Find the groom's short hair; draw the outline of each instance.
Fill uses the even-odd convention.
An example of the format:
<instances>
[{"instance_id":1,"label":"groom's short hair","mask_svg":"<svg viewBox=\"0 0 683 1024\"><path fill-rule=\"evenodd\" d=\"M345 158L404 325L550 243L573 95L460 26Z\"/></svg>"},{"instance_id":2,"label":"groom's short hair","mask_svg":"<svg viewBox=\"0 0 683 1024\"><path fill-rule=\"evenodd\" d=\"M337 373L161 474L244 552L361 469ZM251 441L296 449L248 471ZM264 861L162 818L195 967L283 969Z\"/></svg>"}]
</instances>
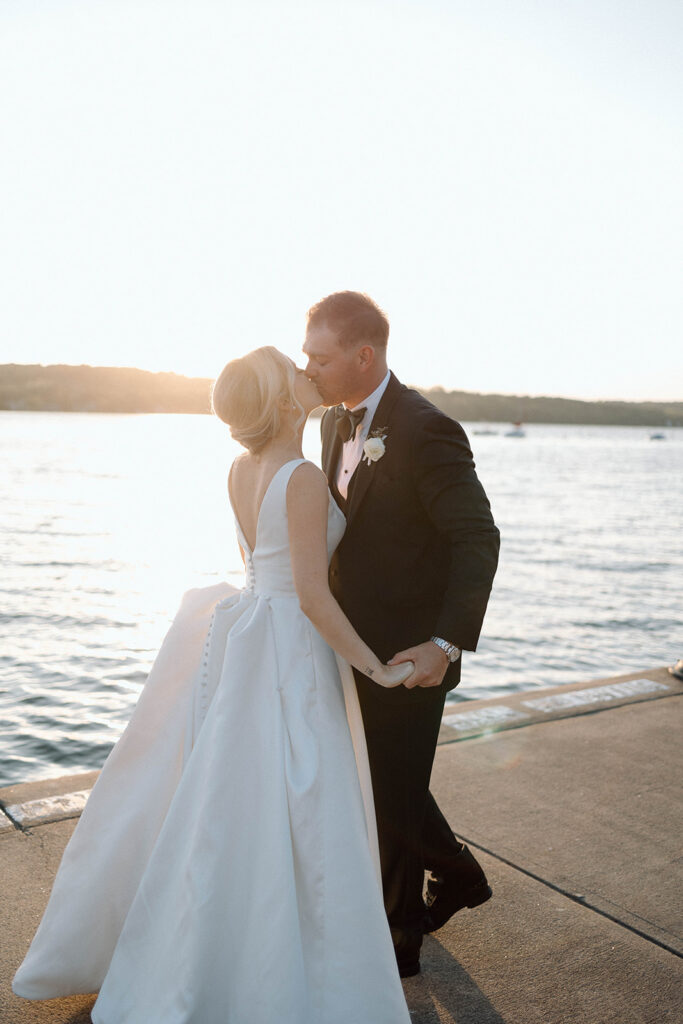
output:
<instances>
[{"instance_id":1,"label":"groom's short hair","mask_svg":"<svg viewBox=\"0 0 683 1024\"><path fill-rule=\"evenodd\" d=\"M313 306L308 313L307 322L309 327L316 327L325 324L336 333L341 346L347 348L362 343L371 344L381 348L386 348L389 334L389 322L387 316L373 300L366 294L353 291L343 291L328 295Z\"/></svg>"}]
</instances>

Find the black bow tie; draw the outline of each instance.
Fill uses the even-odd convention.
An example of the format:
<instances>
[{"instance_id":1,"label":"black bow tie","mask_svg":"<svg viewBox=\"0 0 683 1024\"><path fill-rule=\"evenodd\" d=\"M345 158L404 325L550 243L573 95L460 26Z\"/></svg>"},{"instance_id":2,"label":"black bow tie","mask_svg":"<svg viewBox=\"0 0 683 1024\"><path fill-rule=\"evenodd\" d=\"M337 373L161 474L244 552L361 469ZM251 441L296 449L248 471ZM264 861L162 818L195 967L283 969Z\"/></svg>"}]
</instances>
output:
<instances>
[{"instance_id":1,"label":"black bow tie","mask_svg":"<svg viewBox=\"0 0 683 1024\"><path fill-rule=\"evenodd\" d=\"M365 407L352 411L346 409L343 405L335 408L336 430L343 442L346 442L354 438L358 427L362 420L366 411Z\"/></svg>"}]
</instances>

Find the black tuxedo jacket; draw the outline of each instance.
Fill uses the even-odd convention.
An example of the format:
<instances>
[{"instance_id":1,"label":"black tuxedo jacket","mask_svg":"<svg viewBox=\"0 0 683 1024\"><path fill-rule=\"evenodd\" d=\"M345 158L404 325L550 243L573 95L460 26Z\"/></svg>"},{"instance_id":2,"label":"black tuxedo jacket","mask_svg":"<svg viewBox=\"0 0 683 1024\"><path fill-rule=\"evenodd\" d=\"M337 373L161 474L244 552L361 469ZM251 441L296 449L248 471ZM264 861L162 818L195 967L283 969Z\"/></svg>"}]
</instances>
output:
<instances>
[{"instance_id":1,"label":"black tuxedo jacket","mask_svg":"<svg viewBox=\"0 0 683 1024\"><path fill-rule=\"evenodd\" d=\"M334 409L326 410L321 422L323 468L347 519L346 532L330 563L330 587L358 634L384 662L403 649L428 641L435 634L470 651L476 648L498 560L499 537L485 493L477 477L469 444L463 428L415 391L403 386L392 373L370 427L385 435L385 454L371 465L362 459L351 479L346 504L338 498L335 476L342 445L336 431ZM382 689L387 700L417 699L419 688ZM460 680L460 659L448 668L444 685L451 690Z\"/></svg>"}]
</instances>

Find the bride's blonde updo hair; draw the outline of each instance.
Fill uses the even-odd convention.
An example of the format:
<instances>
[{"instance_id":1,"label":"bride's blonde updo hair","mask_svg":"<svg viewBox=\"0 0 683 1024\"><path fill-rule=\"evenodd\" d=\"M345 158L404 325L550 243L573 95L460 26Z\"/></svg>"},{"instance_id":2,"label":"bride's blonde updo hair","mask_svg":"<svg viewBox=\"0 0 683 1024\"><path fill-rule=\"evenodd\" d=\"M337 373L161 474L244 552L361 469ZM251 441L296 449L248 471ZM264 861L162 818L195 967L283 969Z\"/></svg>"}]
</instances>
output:
<instances>
[{"instance_id":1,"label":"bride's blonde updo hair","mask_svg":"<svg viewBox=\"0 0 683 1024\"><path fill-rule=\"evenodd\" d=\"M253 454L260 452L267 443L280 432L282 421L280 400L284 399L304 416L304 409L295 397L296 370L291 360L273 346L264 346L228 363L215 381L212 391L212 408L214 413L230 427L232 437Z\"/></svg>"}]
</instances>

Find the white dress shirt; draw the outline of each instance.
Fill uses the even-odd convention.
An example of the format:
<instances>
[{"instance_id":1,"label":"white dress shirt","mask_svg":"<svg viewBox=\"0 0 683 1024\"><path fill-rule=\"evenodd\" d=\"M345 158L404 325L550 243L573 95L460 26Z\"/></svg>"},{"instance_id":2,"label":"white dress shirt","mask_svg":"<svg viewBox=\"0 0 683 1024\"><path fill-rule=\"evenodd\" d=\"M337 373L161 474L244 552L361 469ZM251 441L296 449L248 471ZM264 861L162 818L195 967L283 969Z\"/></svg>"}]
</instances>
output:
<instances>
[{"instance_id":1,"label":"white dress shirt","mask_svg":"<svg viewBox=\"0 0 683 1024\"><path fill-rule=\"evenodd\" d=\"M364 400L349 411L353 411L364 406L366 410L363 419L360 423L353 438L343 444L342 451L337 470L336 483L339 492L345 500L348 495L348 487L352 476L361 460L363 445L368 436L372 420L390 379L390 370L386 375L378 387Z\"/></svg>"}]
</instances>

